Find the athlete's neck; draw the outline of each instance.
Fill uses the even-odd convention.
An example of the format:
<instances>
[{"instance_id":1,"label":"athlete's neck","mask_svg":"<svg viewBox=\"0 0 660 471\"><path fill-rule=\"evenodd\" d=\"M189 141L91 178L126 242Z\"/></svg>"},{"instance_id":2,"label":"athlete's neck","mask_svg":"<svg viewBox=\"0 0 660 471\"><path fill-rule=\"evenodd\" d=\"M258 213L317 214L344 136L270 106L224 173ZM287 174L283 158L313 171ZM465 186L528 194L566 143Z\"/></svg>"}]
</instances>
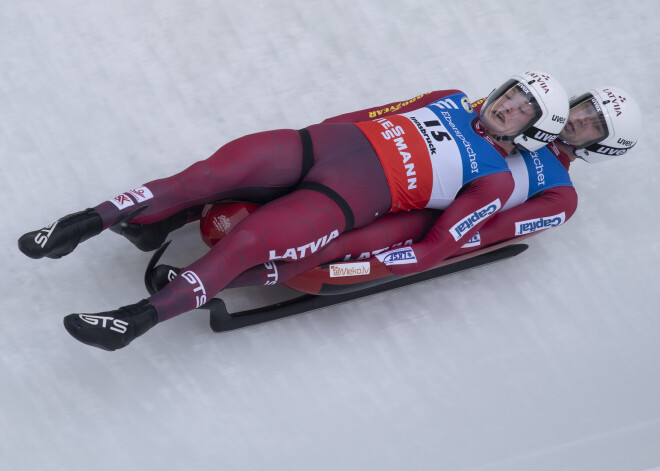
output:
<instances>
[{"instance_id":1,"label":"athlete's neck","mask_svg":"<svg viewBox=\"0 0 660 471\"><path fill-rule=\"evenodd\" d=\"M501 147L506 153L508 155L512 154L516 148L516 146L512 143L508 141L503 141L494 139L496 144L497 145Z\"/></svg>"},{"instance_id":2,"label":"athlete's neck","mask_svg":"<svg viewBox=\"0 0 660 471\"><path fill-rule=\"evenodd\" d=\"M554 141L561 151L567 155L571 162L576 161L577 157L574 152L575 148L562 142L558 139Z\"/></svg>"},{"instance_id":3,"label":"athlete's neck","mask_svg":"<svg viewBox=\"0 0 660 471\"><path fill-rule=\"evenodd\" d=\"M483 124L479 118L473 120L472 127L474 131L485 139L504 157L505 157L513 152L515 148L515 145L507 141L498 140L486 130Z\"/></svg>"}]
</instances>

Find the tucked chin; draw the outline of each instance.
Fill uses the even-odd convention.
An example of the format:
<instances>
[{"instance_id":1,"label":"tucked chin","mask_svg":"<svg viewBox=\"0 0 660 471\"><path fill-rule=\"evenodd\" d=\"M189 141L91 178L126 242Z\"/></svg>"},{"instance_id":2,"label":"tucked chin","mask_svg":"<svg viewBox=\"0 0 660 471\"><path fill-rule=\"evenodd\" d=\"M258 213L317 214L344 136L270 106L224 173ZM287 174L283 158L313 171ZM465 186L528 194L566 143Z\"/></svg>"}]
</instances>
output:
<instances>
[{"instance_id":1,"label":"tucked chin","mask_svg":"<svg viewBox=\"0 0 660 471\"><path fill-rule=\"evenodd\" d=\"M498 123L490 118L487 118L483 120L484 125L488 131L495 133L499 133L502 131L502 127L498 125Z\"/></svg>"},{"instance_id":2,"label":"tucked chin","mask_svg":"<svg viewBox=\"0 0 660 471\"><path fill-rule=\"evenodd\" d=\"M575 137L574 133L566 132L567 133L564 132L560 133L559 138L569 143L569 144L573 144L574 139Z\"/></svg>"}]
</instances>

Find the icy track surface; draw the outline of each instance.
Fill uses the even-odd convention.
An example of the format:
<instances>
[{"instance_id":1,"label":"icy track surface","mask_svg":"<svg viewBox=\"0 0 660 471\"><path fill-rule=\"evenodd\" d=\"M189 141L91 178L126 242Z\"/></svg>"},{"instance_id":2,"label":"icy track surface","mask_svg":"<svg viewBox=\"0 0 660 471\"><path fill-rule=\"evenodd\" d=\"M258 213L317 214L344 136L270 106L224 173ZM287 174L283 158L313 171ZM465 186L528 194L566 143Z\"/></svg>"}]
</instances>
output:
<instances>
[{"instance_id":1,"label":"icy track surface","mask_svg":"<svg viewBox=\"0 0 660 471\"><path fill-rule=\"evenodd\" d=\"M660 122L658 2L593 0L515 1L290 0L286 1L170 0L4 0L0 9L0 144L2 164L2 314L0 322L0 470L266 470L641 471L660 466L660 311L658 307ZM113 233L104 233L61 260L30 260L17 251L16 238L64 215L97 204L143 182L174 173L240 135L267 129L302 127L336 114L412 97L430 90L459 87L477 100L512 75L530 67L555 74L573 94L608 83L627 89L640 100L646 125L639 144L626 159L595 167L578 162L570 170L581 199L577 215L565 225L530 239L530 249L516 259L347 304L230 333L212 334L205 311L196 311L160 325L121 352L109 353L79 344L63 329L61 317L72 312L99 312L145 298L142 275L149 257ZM194 226L177 231L167 262L190 262L205 251ZM226 293L235 308L289 293L263 288Z\"/></svg>"}]
</instances>

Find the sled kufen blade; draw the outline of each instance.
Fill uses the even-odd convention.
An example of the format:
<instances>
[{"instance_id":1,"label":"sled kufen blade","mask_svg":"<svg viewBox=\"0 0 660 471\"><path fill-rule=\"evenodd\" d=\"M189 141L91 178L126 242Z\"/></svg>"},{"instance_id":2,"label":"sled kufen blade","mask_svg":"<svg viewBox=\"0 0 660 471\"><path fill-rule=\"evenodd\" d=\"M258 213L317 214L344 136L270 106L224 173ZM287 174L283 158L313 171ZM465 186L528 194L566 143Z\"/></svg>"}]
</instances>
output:
<instances>
[{"instance_id":1,"label":"sled kufen blade","mask_svg":"<svg viewBox=\"0 0 660 471\"><path fill-rule=\"evenodd\" d=\"M513 244L503 246L499 248L490 248L484 249L467 258L459 257L460 260L417 274L393 279L389 278L381 284L369 287L362 290L333 295L323 295L305 294L293 299L258 308L231 313L227 311L225 303L216 297L201 307L210 311L210 327L215 332L223 332L266 322L338 304L421 282L510 258L520 254L528 248L528 244Z\"/></svg>"}]
</instances>

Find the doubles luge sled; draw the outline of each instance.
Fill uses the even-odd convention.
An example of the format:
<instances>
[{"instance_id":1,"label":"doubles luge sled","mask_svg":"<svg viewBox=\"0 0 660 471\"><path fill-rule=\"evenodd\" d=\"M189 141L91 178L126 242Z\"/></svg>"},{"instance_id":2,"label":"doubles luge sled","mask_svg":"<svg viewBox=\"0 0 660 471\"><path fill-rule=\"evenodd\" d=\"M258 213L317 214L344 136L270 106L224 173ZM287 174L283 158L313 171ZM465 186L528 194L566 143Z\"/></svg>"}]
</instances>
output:
<instances>
[{"instance_id":1,"label":"doubles luge sled","mask_svg":"<svg viewBox=\"0 0 660 471\"><path fill-rule=\"evenodd\" d=\"M525 237L498 244L464 255L447 259L435 268L416 274L401 277L392 275L375 279L371 278L364 281L357 281L360 277L354 277L355 281L344 278L332 278L328 273L330 267L352 262L339 262L328 264L302 274L283 284L302 293L301 295L292 299L257 308L229 313L222 298L213 298L199 308L210 311L210 326L214 332L229 331L326 307L443 276L514 257L527 249L527 244L517 243ZM178 272L167 266L168 274L156 272L166 266L156 266L169 243L169 241L152 256L145 273L145 284L151 295L159 288L157 279L166 276L170 279Z\"/></svg>"}]
</instances>

